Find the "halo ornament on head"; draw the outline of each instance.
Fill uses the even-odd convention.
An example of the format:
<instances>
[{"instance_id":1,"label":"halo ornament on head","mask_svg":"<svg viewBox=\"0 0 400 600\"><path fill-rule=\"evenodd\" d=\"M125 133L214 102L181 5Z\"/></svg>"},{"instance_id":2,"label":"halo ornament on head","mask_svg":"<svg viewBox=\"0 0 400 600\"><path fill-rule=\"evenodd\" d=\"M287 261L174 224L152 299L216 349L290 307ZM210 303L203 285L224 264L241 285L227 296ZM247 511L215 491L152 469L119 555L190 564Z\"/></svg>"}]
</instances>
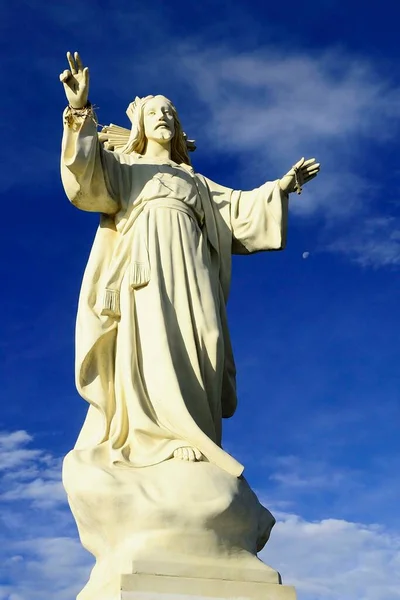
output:
<instances>
[{"instance_id":1,"label":"halo ornament on head","mask_svg":"<svg viewBox=\"0 0 400 600\"><path fill-rule=\"evenodd\" d=\"M142 98L137 97L128 106L126 113L132 124L131 130L113 124L103 127L99 133L99 138L106 149L119 153L129 154L134 153L141 154L145 151L146 145L146 139L144 131L144 123L143 110L147 102L156 96L150 95ZM189 140L183 131L179 120L175 106L169 101L174 117L175 133L171 143L171 159L178 164L183 163L190 164L188 153L196 149L195 140Z\"/></svg>"}]
</instances>

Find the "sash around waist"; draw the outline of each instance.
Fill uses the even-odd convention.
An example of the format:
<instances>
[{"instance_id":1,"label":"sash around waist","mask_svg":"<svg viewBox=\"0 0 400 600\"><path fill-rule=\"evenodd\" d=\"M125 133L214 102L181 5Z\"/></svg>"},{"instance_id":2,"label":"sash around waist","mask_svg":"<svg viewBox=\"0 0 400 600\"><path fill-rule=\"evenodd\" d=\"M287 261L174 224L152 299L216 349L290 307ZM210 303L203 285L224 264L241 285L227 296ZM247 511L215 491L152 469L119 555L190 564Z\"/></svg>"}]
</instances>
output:
<instances>
[{"instance_id":1,"label":"sash around waist","mask_svg":"<svg viewBox=\"0 0 400 600\"><path fill-rule=\"evenodd\" d=\"M115 250L107 275L107 282L104 293L101 315L119 319L121 315L120 310L120 287L127 268L129 268L130 285L132 289L138 289L148 284L151 276L151 268L148 250L149 212L153 209L165 209L176 210L187 215L201 228L203 221L192 207L179 200L169 198L149 200L136 210L132 211L131 218L134 222L134 227L129 227L125 235L121 234L124 238Z\"/></svg>"},{"instance_id":2,"label":"sash around waist","mask_svg":"<svg viewBox=\"0 0 400 600\"><path fill-rule=\"evenodd\" d=\"M177 210L188 215L197 222L199 226L202 226L203 220L193 207L180 200L169 198L167 199L160 199L148 200L145 204L143 209L143 213L149 212L153 208L160 208Z\"/></svg>"}]
</instances>

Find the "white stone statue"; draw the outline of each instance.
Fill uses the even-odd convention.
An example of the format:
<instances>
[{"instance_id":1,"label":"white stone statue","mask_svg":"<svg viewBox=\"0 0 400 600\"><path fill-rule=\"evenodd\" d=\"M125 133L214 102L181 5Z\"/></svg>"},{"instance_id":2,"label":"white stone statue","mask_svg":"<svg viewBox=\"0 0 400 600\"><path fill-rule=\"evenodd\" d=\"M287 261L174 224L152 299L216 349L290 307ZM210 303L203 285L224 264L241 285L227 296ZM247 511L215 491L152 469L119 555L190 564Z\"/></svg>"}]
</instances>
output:
<instances>
[{"instance_id":1,"label":"white stone statue","mask_svg":"<svg viewBox=\"0 0 400 600\"><path fill-rule=\"evenodd\" d=\"M64 482L83 543L96 557L97 562L89 583L79 596L81 600L117 600L121 575L130 573L140 561L151 564L191 562L198 568L202 560L208 573L216 559L227 568L260 569L276 582L276 573L254 558L268 538L274 519L260 504L242 476L243 466L221 448L221 418L233 416L236 406L235 370L225 310L230 285L231 255L282 249L285 245L288 196L317 175L320 164L303 158L281 178L251 191L233 190L219 185L194 172L187 152L190 145L181 127L175 107L165 96L151 96L133 101L126 111L133 125L130 131L111 125L98 134L96 116L88 99L89 73L77 53L67 55L69 68L60 75L69 105L65 111L61 167L63 185L70 201L79 209L101 213L100 223L82 283L76 329L76 382L79 393L91 406L74 450L65 458Z\"/></svg>"}]
</instances>

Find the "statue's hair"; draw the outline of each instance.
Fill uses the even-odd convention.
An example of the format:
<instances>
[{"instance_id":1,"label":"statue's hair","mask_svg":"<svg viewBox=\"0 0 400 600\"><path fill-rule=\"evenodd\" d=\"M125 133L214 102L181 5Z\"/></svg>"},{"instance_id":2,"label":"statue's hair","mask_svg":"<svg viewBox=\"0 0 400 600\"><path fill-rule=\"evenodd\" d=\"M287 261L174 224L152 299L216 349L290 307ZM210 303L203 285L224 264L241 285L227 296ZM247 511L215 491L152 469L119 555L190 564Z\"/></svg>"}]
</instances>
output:
<instances>
[{"instance_id":1,"label":"statue's hair","mask_svg":"<svg viewBox=\"0 0 400 600\"><path fill-rule=\"evenodd\" d=\"M143 98L136 98L128 107L127 114L132 123L132 127L129 139L126 145L121 151L123 153L133 153L142 154L146 151L147 140L145 135L144 120L144 108L148 101L156 96L148 96ZM173 114L175 130L174 135L171 141L171 159L178 164L182 163L191 164L188 153L186 138L183 132L181 124L178 117L177 110L170 100L167 99Z\"/></svg>"}]
</instances>

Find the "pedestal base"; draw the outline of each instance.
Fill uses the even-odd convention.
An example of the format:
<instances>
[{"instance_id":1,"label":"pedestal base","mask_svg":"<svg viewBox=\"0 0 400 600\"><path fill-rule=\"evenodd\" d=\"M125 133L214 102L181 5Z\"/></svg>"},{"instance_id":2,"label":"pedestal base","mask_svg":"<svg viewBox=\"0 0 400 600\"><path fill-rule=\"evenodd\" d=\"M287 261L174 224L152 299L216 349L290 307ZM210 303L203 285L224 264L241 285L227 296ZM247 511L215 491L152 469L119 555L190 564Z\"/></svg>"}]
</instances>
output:
<instances>
[{"instance_id":1,"label":"pedestal base","mask_svg":"<svg viewBox=\"0 0 400 600\"><path fill-rule=\"evenodd\" d=\"M179 577L139 573L122 576L121 585L121 600L207 600L212 599L219 600L296 600L296 593L294 588L290 586L285 586L275 583L200 578Z\"/></svg>"},{"instance_id":2,"label":"pedestal base","mask_svg":"<svg viewBox=\"0 0 400 600\"><path fill-rule=\"evenodd\" d=\"M144 468L129 468L108 464L101 454L94 460L91 452L73 450L64 461L63 479L72 511L76 519L82 543L97 559L88 582L76 600L121 600L121 577L127 574L134 579L151 576L158 582L163 576L178 585L180 580L188 580L187 589L203 580L211 580L211 591L213 580L237 581L232 586L244 581L268 583L279 587L279 574L259 560L256 555L266 542L275 520L269 511L262 506L244 478L238 478L205 461L189 462L173 459ZM179 586L172 594L180 593Z\"/></svg>"}]
</instances>

